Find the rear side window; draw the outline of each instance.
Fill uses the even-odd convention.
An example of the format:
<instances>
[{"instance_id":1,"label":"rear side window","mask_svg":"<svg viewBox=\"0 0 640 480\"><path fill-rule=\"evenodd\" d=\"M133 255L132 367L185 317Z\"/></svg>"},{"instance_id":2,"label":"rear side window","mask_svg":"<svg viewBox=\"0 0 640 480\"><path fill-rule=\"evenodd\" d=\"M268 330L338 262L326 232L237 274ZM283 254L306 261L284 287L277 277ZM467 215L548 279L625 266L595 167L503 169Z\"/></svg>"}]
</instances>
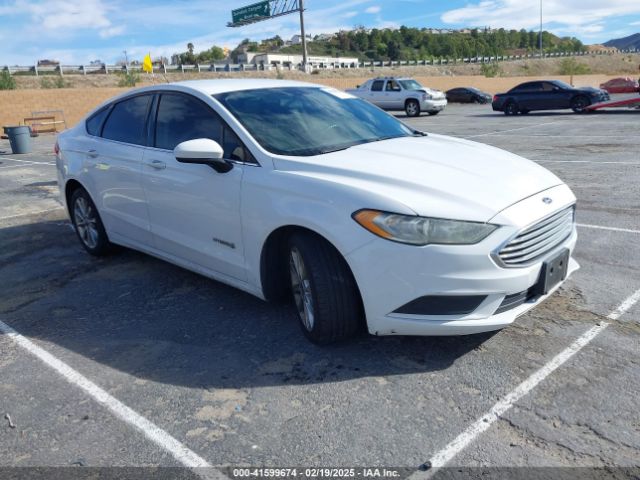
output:
<instances>
[{"instance_id":1,"label":"rear side window","mask_svg":"<svg viewBox=\"0 0 640 480\"><path fill-rule=\"evenodd\" d=\"M189 140L207 138L215 141L222 145L222 122L216 113L209 107L201 101L188 95L172 94L163 94L159 104L156 123L155 147L163 149L172 150L180 143Z\"/></svg>"},{"instance_id":2,"label":"rear side window","mask_svg":"<svg viewBox=\"0 0 640 480\"><path fill-rule=\"evenodd\" d=\"M86 126L87 132L91 135L96 136L100 136L100 131L103 123L109 111L109 107L106 107L97 112L86 121Z\"/></svg>"},{"instance_id":3,"label":"rear side window","mask_svg":"<svg viewBox=\"0 0 640 480\"><path fill-rule=\"evenodd\" d=\"M141 95L121 101L114 106L103 128L102 136L107 139L138 145L145 145L146 141L145 126L151 95Z\"/></svg>"},{"instance_id":4,"label":"rear side window","mask_svg":"<svg viewBox=\"0 0 640 480\"><path fill-rule=\"evenodd\" d=\"M374 81L371 88L371 91L382 91L384 83L384 81L382 80L376 80L378 81Z\"/></svg>"}]
</instances>

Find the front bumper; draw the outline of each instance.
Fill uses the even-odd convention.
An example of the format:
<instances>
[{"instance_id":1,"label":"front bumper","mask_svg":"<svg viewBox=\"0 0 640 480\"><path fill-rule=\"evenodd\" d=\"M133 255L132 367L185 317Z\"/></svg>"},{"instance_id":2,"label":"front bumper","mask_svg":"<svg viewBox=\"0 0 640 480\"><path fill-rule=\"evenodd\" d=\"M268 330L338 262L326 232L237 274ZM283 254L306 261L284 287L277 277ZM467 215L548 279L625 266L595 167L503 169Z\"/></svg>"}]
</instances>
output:
<instances>
[{"instance_id":1,"label":"front bumper","mask_svg":"<svg viewBox=\"0 0 640 480\"><path fill-rule=\"evenodd\" d=\"M550 213L541 211L546 206L540 199L551 193L558 200L552 210L559 210L572 204L576 199L566 186L560 186L533 196L501 212L492 222L504 225L478 244L463 246L429 245L422 248L395 243L378 238L347 255L347 260L356 278L363 299L369 333L376 335L457 335L472 334L500 329L510 324L519 316L548 298L563 282L559 283L545 295L528 299L525 303L496 314L506 297L526 291L538 283L544 260L562 249L574 250L577 238L575 227L569 237L536 263L521 268L503 268L491 258L491 252L521 229ZM424 296L438 296L485 297L481 303L469 313L453 315L415 315L397 312L407 304ZM567 277L580 267L572 257L568 266Z\"/></svg>"},{"instance_id":2,"label":"front bumper","mask_svg":"<svg viewBox=\"0 0 640 480\"><path fill-rule=\"evenodd\" d=\"M421 103L421 110L429 112L440 111L444 110L448 103L445 97L441 99L423 100Z\"/></svg>"}]
</instances>

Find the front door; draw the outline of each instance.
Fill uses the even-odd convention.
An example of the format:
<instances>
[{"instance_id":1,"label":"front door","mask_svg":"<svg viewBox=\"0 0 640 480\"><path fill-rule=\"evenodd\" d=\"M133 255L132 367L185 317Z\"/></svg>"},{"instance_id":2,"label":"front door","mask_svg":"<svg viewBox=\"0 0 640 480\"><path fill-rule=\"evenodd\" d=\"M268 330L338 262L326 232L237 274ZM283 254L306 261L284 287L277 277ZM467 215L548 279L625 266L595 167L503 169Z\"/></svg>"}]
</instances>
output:
<instances>
[{"instance_id":1,"label":"front door","mask_svg":"<svg viewBox=\"0 0 640 480\"><path fill-rule=\"evenodd\" d=\"M173 153L174 147L183 141L200 138L207 138L217 141L225 149L225 157L234 160L243 160L244 148L212 108L189 94L173 93L162 93L159 100L153 145L145 150L142 170L143 184L148 204L150 222L156 248L164 253L183 261L241 280L246 280L240 213L240 204L243 169L248 167L238 163L228 172L218 173L208 165L179 163Z\"/></svg>"}]
</instances>

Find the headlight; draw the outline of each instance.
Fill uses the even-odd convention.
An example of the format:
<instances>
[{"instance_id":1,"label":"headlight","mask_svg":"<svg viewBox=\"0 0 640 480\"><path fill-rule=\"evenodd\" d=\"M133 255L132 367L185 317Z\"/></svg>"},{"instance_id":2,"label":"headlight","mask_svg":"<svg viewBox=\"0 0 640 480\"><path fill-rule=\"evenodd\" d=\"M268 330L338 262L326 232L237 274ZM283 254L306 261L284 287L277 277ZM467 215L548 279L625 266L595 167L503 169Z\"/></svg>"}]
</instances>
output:
<instances>
[{"instance_id":1,"label":"headlight","mask_svg":"<svg viewBox=\"0 0 640 480\"><path fill-rule=\"evenodd\" d=\"M429 94L424 93L426 94L423 95L423 100L429 100L433 99L433 96Z\"/></svg>"},{"instance_id":2,"label":"headlight","mask_svg":"<svg viewBox=\"0 0 640 480\"><path fill-rule=\"evenodd\" d=\"M499 227L492 224L435 218L402 215L373 210L360 210L353 214L353 219L366 229L378 236L389 240L407 244L423 246L429 244L450 244L465 245L478 243Z\"/></svg>"}]
</instances>

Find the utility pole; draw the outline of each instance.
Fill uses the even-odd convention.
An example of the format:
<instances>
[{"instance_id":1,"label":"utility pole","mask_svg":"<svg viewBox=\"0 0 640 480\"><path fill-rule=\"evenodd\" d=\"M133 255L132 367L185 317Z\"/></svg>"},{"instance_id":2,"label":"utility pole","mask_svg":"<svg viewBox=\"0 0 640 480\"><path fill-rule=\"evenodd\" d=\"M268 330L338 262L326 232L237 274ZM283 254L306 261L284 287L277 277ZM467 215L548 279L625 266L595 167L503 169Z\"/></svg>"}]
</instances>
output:
<instances>
[{"instance_id":1,"label":"utility pole","mask_svg":"<svg viewBox=\"0 0 640 480\"><path fill-rule=\"evenodd\" d=\"M539 43L540 57L543 58L543 42L542 38L543 14L543 0L540 0L540 24Z\"/></svg>"},{"instance_id":2,"label":"utility pole","mask_svg":"<svg viewBox=\"0 0 640 480\"><path fill-rule=\"evenodd\" d=\"M305 30L304 21L304 0L299 0L300 23L301 27L302 47L303 52L303 56L302 67L306 74L307 70L308 59L307 52L307 46Z\"/></svg>"},{"instance_id":3,"label":"utility pole","mask_svg":"<svg viewBox=\"0 0 640 480\"><path fill-rule=\"evenodd\" d=\"M128 57L127 52L125 49L123 52L125 56L125 65L129 66L128 65Z\"/></svg>"}]
</instances>

